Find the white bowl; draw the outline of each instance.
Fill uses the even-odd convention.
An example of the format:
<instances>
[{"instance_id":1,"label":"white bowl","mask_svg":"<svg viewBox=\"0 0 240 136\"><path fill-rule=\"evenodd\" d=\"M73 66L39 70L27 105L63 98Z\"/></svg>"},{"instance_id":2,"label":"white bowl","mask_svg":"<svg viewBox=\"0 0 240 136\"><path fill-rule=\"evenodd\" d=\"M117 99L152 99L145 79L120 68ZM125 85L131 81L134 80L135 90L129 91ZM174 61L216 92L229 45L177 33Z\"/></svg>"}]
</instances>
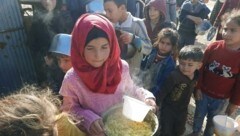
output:
<instances>
[{"instance_id":1,"label":"white bowl","mask_svg":"<svg viewBox=\"0 0 240 136\"><path fill-rule=\"evenodd\" d=\"M213 120L215 131L215 133L219 136L232 136L238 127L238 123L233 119L225 115L217 115L215 116L214 116Z\"/></svg>"},{"instance_id":2,"label":"white bowl","mask_svg":"<svg viewBox=\"0 0 240 136\"><path fill-rule=\"evenodd\" d=\"M134 121L141 122L142 122L147 114L151 108L151 107L147 105L143 102L134 98L127 96L123 96L124 101L123 106L123 115L128 118Z\"/></svg>"}]
</instances>

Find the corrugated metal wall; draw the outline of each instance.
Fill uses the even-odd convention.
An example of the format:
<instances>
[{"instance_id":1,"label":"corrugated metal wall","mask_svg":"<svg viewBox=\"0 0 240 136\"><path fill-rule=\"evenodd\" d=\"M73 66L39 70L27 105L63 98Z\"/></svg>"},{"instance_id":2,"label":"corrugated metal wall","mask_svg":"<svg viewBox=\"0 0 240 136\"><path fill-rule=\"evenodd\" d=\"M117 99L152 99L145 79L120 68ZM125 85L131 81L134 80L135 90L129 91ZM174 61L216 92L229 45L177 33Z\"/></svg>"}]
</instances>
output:
<instances>
[{"instance_id":1,"label":"corrugated metal wall","mask_svg":"<svg viewBox=\"0 0 240 136\"><path fill-rule=\"evenodd\" d=\"M14 90L21 87L24 83L35 81L35 73L33 67L31 58L30 53L26 45L26 34L24 28L23 21L21 13L20 5L18 0L0 0L0 93L6 93Z\"/></svg>"}]
</instances>

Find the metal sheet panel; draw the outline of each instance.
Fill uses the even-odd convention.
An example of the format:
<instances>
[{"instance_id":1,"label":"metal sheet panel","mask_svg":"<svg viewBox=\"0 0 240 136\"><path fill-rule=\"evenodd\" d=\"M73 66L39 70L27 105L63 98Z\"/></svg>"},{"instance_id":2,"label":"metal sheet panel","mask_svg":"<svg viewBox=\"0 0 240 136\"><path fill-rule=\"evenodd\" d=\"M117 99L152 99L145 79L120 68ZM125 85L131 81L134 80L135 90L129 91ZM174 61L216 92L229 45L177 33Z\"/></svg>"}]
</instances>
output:
<instances>
[{"instance_id":1,"label":"metal sheet panel","mask_svg":"<svg viewBox=\"0 0 240 136\"><path fill-rule=\"evenodd\" d=\"M35 80L35 74L31 58L30 53L26 45L26 34L24 28L19 1L17 0L0 0L0 56L0 93L7 93L19 88L25 83L34 82Z\"/></svg>"}]
</instances>

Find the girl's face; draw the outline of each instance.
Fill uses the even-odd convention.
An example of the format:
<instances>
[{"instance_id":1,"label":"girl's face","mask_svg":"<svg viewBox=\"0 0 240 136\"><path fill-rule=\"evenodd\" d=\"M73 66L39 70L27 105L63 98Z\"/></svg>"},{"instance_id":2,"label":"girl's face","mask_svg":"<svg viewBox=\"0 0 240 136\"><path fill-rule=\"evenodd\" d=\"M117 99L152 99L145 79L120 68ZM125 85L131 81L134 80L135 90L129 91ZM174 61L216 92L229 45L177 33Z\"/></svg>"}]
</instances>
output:
<instances>
[{"instance_id":1,"label":"girl's face","mask_svg":"<svg viewBox=\"0 0 240 136\"><path fill-rule=\"evenodd\" d=\"M98 38L91 40L86 46L84 49L84 55L87 62L92 66L96 68L101 67L108 58L110 54L110 46L108 40L105 38Z\"/></svg>"},{"instance_id":2,"label":"girl's face","mask_svg":"<svg viewBox=\"0 0 240 136\"><path fill-rule=\"evenodd\" d=\"M228 22L223 26L222 36L225 41L227 46L231 48L235 48L240 46L240 27L239 25L234 22L236 21L231 20L230 21L226 21Z\"/></svg>"},{"instance_id":3,"label":"girl's face","mask_svg":"<svg viewBox=\"0 0 240 136\"><path fill-rule=\"evenodd\" d=\"M149 10L149 14L150 20L158 20L160 16L160 14L159 9L158 11L155 7L151 6L150 6Z\"/></svg>"},{"instance_id":4,"label":"girl's face","mask_svg":"<svg viewBox=\"0 0 240 136\"><path fill-rule=\"evenodd\" d=\"M41 0L41 3L46 10L51 11L56 7L56 0Z\"/></svg>"},{"instance_id":5,"label":"girl's face","mask_svg":"<svg viewBox=\"0 0 240 136\"><path fill-rule=\"evenodd\" d=\"M158 50L160 54L167 54L171 52L173 48L173 46L169 38L162 38L159 42L157 48L158 46Z\"/></svg>"},{"instance_id":6,"label":"girl's face","mask_svg":"<svg viewBox=\"0 0 240 136\"><path fill-rule=\"evenodd\" d=\"M71 58L68 56L64 57L60 57L56 58L58 59L58 64L61 70L65 73L72 67Z\"/></svg>"}]
</instances>

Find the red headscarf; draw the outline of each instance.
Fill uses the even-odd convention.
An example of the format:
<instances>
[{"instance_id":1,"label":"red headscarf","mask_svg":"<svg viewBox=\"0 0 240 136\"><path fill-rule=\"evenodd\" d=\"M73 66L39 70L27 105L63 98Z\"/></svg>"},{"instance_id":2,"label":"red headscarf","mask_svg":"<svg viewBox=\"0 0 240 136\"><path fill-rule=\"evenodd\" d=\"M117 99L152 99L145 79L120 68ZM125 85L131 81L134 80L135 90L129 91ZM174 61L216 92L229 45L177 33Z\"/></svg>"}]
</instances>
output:
<instances>
[{"instance_id":1,"label":"red headscarf","mask_svg":"<svg viewBox=\"0 0 240 136\"><path fill-rule=\"evenodd\" d=\"M71 56L72 64L74 69L78 75L85 84L92 92L109 94L114 93L121 79L122 67L120 56L120 50L119 46L114 29L111 22L106 18L100 15L96 14L87 14L82 15L77 21L75 25L72 33ZM87 63L84 56L84 50L88 34L93 27L98 28L102 30L107 34L110 47L110 53L109 57L101 67L96 68Z\"/></svg>"}]
</instances>

